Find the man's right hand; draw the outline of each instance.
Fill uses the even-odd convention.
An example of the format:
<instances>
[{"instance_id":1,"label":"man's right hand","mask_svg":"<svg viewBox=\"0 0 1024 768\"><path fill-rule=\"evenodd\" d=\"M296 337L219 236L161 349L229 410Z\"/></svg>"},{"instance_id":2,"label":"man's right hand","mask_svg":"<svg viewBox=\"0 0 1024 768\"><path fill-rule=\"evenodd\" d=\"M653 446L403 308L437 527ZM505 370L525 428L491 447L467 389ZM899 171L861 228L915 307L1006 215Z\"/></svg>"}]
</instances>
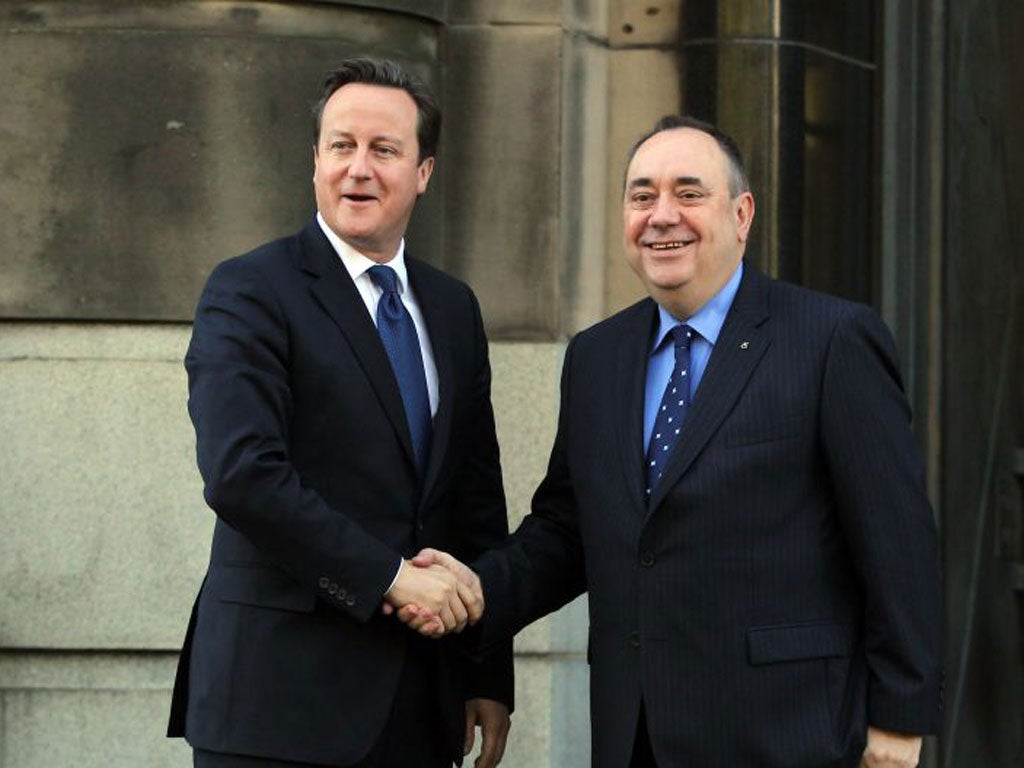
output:
<instances>
[{"instance_id":1,"label":"man's right hand","mask_svg":"<svg viewBox=\"0 0 1024 768\"><path fill-rule=\"evenodd\" d=\"M459 586L459 592L469 613L468 623L472 626L477 623L482 616L485 606L482 585L479 578L475 572L456 558L445 552L430 548L425 548L412 559L413 564L420 567L442 566L455 577Z\"/></svg>"},{"instance_id":2,"label":"man's right hand","mask_svg":"<svg viewBox=\"0 0 1024 768\"><path fill-rule=\"evenodd\" d=\"M394 584L384 597L386 603L396 609L411 606L415 607L415 612L398 610L399 618L424 634L435 637L448 632L460 632L471 618L478 619L482 608L477 603L471 591L461 584L453 573L441 565L416 565L414 561L405 561Z\"/></svg>"},{"instance_id":3,"label":"man's right hand","mask_svg":"<svg viewBox=\"0 0 1024 768\"><path fill-rule=\"evenodd\" d=\"M406 565L431 570L442 569L455 578L460 601L467 613L467 622L472 626L482 617L484 608L484 598L480 580L472 570L448 553L430 548L426 548L410 561L406 561ZM422 604L413 602L402 605L398 605L388 597L389 605L385 605L385 613L396 612L391 609L391 605L396 605L398 618L412 629L430 637L441 637L448 629L441 616ZM462 631L460 626L456 631Z\"/></svg>"}]
</instances>

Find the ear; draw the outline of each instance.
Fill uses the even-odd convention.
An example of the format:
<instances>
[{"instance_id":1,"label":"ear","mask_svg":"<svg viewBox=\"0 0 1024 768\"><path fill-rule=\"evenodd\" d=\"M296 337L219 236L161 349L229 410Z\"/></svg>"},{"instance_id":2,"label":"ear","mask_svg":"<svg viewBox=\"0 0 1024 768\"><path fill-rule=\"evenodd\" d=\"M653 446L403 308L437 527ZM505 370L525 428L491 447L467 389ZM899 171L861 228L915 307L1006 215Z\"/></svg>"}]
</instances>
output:
<instances>
[{"instance_id":1,"label":"ear","mask_svg":"<svg viewBox=\"0 0 1024 768\"><path fill-rule=\"evenodd\" d=\"M737 231L737 236L738 242L746 243L751 225L754 218L755 210L754 198L750 191L745 191L738 196L734 202L734 213Z\"/></svg>"},{"instance_id":2,"label":"ear","mask_svg":"<svg viewBox=\"0 0 1024 768\"><path fill-rule=\"evenodd\" d=\"M434 157L431 156L424 159L417 169L417 191L418 195L422 195L426 191L434 166Z\"/></svg>"},{"instance_id":3,"label":"ear","mask_svg":"<svg viewBox=\"0 0 1024 768\"><path fill-rule=\"evenodd\" d=\"M313 147L313 180L315 181L317 176L318 168L318 148L317 143L314 143L312 149Z\"/></svg>"}]
</instances>

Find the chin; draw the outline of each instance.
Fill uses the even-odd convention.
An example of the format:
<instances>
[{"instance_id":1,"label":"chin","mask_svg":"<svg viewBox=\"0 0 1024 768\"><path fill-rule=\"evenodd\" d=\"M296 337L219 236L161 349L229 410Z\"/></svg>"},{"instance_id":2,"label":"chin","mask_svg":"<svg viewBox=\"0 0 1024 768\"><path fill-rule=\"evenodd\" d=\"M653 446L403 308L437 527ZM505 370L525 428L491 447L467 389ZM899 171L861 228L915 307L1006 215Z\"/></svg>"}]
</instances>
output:
<instances>
[{"instance_id":1,"label":"chin","mask_svg":"<svg viewBox=\"0 0 1024 768\"><path fill-rule=\"evenodd\" d=\"M673 275L657 274L649 274L647 278L646 282L650 288L663 291L669 291L674 290L686 285L691 280L691 276L674 274Z\"/></svg>"},{"instance_id":2,"label":"chin","mask_svg":"<svg viewBox=\"0 0 1024 768\"><path fill-rule=\"evenodd\" d=\"M373 232L372 228L366 227L342 226L341 231L341 237L355 241L362 241L368 238L372 237Z\"/></svg>"}]
</instances>

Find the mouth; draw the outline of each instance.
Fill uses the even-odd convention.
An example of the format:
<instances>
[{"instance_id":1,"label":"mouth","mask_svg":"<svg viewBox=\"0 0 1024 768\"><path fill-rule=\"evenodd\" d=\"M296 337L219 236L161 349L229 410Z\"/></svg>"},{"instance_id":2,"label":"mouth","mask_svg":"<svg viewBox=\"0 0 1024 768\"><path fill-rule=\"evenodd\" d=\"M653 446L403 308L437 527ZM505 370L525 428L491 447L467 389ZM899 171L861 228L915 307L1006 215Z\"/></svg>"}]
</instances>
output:
<instances>
[{"instance_id":1,"label":"mouth","mask_svg":"<svg viewBox=\"0 0 1024 768\"><path fill-rule=\"evenodd\" d=\"M342 198L350 202L363 203L375 201L377 198L371 195L355 193L342 194Z\"/></svg>"},{"instance_id":2,"label":"mouth","mask_svg":"<svg viewBox=\"0 0 1024 768\"><path fill-rule=\"evenodd\" d=\"M689 239L685 240L678 240L662 242L647 242L643 244L645 247L655 251L666 251L680 249L688 246L695 242L695 239Z\"/></svg>"}]
</instances>

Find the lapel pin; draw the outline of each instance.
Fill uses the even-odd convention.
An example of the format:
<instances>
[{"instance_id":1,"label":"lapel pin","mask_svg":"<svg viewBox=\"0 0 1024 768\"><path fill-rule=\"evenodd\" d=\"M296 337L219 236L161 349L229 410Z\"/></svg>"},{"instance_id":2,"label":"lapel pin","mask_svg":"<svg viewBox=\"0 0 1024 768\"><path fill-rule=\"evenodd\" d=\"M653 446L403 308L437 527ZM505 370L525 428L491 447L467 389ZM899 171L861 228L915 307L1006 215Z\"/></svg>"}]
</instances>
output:
<instances>
[{"instance_id":1,"label":"lapel pin","mask_svg":"<svg viewBox=\"0 0 1024 768\"><path fill-rule=\"evenodd\" d=\"M749 348L749 342L747 341L743 341L740 345L741 349L745 350Z\"/></svg>"}]
</instances>

